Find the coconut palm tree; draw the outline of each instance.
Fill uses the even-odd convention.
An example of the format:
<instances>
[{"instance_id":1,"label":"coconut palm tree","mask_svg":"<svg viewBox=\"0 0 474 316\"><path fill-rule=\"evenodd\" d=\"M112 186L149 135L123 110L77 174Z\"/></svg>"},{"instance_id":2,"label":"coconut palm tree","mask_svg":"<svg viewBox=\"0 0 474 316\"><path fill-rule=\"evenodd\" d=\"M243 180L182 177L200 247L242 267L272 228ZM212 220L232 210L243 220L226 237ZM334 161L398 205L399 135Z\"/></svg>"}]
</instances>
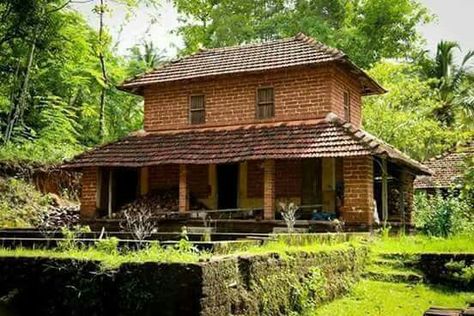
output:
<instances>
[{"instance_id":1,"label":"coconut palm tree","mask_svg":"<svg viewBox=\"0 0 474 316\"><path fill-rule=\"evenodd\" d=\"M460 48L458 43L450 41L441 41L437 47L437 52L435 60L434 73L435 77L439 80L438 89L440 98L442 102L441 106L434 110L434 114L439 120L448 126L454 124L456 109L460 109L467 113L469 118L474 111L474 89L471 84L466 84L465 80L468 76L469 62L474 56L474 51L467 52L463 58L459 66L454 63L454 51Z\"/></svg>"},{"instance_id":2,"label":"coconut palm tree","mask_svg":"<svg viewBox=\"0 0 474 316\"><path fill-rule=\"evenodd\" d=\"M161 52L156 48L152 42L143 41L141 45L137 45L131 48L130 51L131 52L130 59L132 61L130 66L131 68L132 76L143 72L149 71L158 66L165 60Z\"/></svg>"}]
</instances>

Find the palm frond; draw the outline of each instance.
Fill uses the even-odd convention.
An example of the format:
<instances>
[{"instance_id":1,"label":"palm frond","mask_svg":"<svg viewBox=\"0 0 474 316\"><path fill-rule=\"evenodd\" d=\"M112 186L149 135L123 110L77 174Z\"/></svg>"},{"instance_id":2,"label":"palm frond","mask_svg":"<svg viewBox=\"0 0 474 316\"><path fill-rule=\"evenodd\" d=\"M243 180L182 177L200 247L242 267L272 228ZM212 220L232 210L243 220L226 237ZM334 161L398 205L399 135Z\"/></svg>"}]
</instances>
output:
<instances>
[{"instance_id":1,"label":"palm frond","mask_svg":"<svg viewBox=\"0 0 474 316\"><path fill-rule=\"evenodd\" d=\"M461 62L461 67L464 67L469 60L474 57L474 50L471 50L467 52L463 59L462 64Z\"/></svg>"}]
</instances>

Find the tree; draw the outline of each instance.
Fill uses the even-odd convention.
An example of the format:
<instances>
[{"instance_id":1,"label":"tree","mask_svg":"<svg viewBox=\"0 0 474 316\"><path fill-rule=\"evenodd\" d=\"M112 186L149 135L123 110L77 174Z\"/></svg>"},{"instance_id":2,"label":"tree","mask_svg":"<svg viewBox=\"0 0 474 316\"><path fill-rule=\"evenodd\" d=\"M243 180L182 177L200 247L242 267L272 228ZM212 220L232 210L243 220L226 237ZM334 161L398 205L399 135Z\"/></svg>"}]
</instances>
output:
<instances>
[{"instance_id":1,"label":"tree","mask_svg":"<svg viewBox=\"0 0 474 316\"><path fill-rule=\"evenodd\" d=\"M10 108L4 134L4 142L8 143L12 136L13 130L19 125L24 127L24 115L27 102L31 74L36 53L37 46L48 42L50 39L49 35L55 32L56 28L54 14L62 7L57 7L57 1L33 1L29 0L22 3L15 0L9 0L0 6L0 14L2 22L4 26L0 28L0 47L4 46L6 52L14 51L16 42L23 39L27 49L23 49L24 53L24 65L18 58L18 66L16 67L15 76L11 83L15 86L11 89L9 98Z\"/></svg>"},{"instance_id":2,"label":"tree","mask_svg":"<svg viewBox=\"0 0 474 316\"><path fill-rule=\"evenodd\" d=\"M131 77L136 75L142 73L149 71L155 68L161 64L164 60L163 54L157 50L152 42L143 41L142 45L136 45L130 49L130 55L128 56L129 62L129 71Z\"/></svg>"},{"instance_id":3,"label":"tree","mask_svg":"<svg viewBox=\"0 0 474 316\"><path fill-rule=\"evenodd\" d=\"M442 104L433 111L439 121L448 126L452 126L455 120L456 114L456 110L463 110L467 115L467 117L471 117L474 111L474 90L470 84L464 84L467 77L467 68L468 64L474 56L474 51L468 51L463 57L460 65L454 64L454 52L456 49L460 50L459 44L451 41L440 41L437 46L437 51L434 65L431 71L433 76L439 80L437 87Z\"/></svg>"},{"instance_id":4,"label":"tree","mask_svg":"<svg viewBox=\"0 0 474 316\"><path fill-rule=\"evenodd\" d=\"M299 32L303 32L329 45L342 49L360 66L367 67L382 58L392 58L405 57L420 48L421 38L417 30L417 25L430 21L430 16L425 8L416 0L401 0L397 1L387 0L243 0L239 1L223 0L174 0L183 25L176 31L184 37L185 46L184 53L195 52L201 45L210 48L292 36Z\"/></svg>"},{"instance_id":5,"label":"tree","mask_svg":"<svg viewBox=\"0 0 474 316\"><path fill-rule=\"evenodd\" d=\"M105 133L106 97L107 91L114 88L111 85L106 66L106 56L105 52L110 42L110 37L108 37L106 33L107 31L104 22L104 16L107 12L111 12L111 7L107 4L110 2L125 5L128 11L131 11L136 8L141 4L154 7L158 4L157 0L89 0L92 1L98 1L94 7L93 12L97 14L99 19L98 34L98 40L96 44L96 52L99 60L101 72L100 84L102 86L100 95L99 118L99 139L104 142L105 138Z\"/></svg>"},{"instance_id":6,"label":"tree","mask_svg":"<svg viewBox=\"0 0 474 316\"><path fill-rule=\"evenodd\" d=\"M104 31L104 42L101 48L107 67L108 84L107 89L107 105L104 112L104 126L105 136L101 139L98 135L100 116L100 101L103 84L103 74L97 53L99 33L88 25L82 16L65 6L66 2L44 1L43 11L48 12L47 19L39 21L37 25L23 26L17 23L17 14L8 13L7 24L16 25L25 33L40 30L31 55L31 35L15 38L4 42L0 54L0 123L1 135L5 135L7 128L6 122L16 113L21 113L7 133L10 135L8 143L0 147L0 159L54 162L71 156L102 141L110 141L127 134L133 130L140 129L142 125L143 104L140 98L117 90L113 87L131 75L131 61L115 54L109 35ZM64 124L68 119L74 122L74 132L70 133ZM44 123L47 117L51 118L46 127ZM0 32L6 32L6 28L2 24ZM0 16L7 16L6 12L0 11ZM1 2L0 10L6 9ZM0 38L5 38L4 33L0 33ZM17 107L21 103L21 112ZM28 78L25 86L26 73ZM30 12L33 16L38 13Z\"/></svg>"},{"instance_id":7,"label":"tree","mask_svg":"<svg viewBox=\"0 0 474 316\"><path fill-rule=\"evenodd\" d=\"M436 79L426 80L423 76L420 68L411 64L383 61L376 64L369 73L383 85L389 92L385 95L368 97L364 100L363 115L363 124L365 129L370 132L405 152L415 159L424 160L441 153L455 143L469 138L471 134L468 129L459 129L454 131L443 126L432 114L433 110L439 107L442 101L440 100L436 90L431 87L436 83Z\"/></svg>"}]
</instances>

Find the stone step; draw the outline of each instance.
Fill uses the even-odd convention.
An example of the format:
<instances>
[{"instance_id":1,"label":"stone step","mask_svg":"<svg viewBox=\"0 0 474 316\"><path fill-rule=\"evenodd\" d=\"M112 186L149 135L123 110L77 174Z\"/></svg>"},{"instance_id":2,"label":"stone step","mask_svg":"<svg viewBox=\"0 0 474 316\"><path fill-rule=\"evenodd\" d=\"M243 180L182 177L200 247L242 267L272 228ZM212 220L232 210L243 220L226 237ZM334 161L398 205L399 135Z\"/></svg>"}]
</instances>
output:
<instances>
[{"instance_id":1,"label":"stone step","mask_svg":"<svg viewBox=\"0 0 474 316\"><path fill-rule=\"evenodd\" d=\"M370 267L363 274L364 277L371 280L390 282L413 283L419 283L423 282L424 278L421 274L411 270L391 269L382 269L375 267Z\"/></svg>"},{"instance_id":2,"label":"stone step","mask_svg":"<svg viewBox=\"0 0 474 316\"><path fill-rule=\"evenodd\" d=\"M406 266L405 262L395 259L390 259L376 258L372 260L372 263L376 265L381 266L397 268L402 268L406 267Z\"/></svg>"}]
</instances>

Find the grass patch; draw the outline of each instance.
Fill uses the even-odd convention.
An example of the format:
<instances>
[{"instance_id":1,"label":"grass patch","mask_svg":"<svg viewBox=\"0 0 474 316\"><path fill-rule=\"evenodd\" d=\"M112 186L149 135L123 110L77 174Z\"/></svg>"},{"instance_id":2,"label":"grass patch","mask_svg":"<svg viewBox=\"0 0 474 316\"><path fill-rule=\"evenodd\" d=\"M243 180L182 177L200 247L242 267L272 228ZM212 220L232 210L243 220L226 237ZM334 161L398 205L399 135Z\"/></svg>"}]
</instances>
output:
<instances>
[{"instance_id":1,"label":"grass patch","mask_svg":"<svg viewBox=\"0 0 474 316\"><path fill-rule=\"evenodd\" d=\"M440 252L453 253L474 253L474 236L453 236L449 238L443 238L431 237L420 235L408 236L392 237L375 239L371 246L371 250L376 253L404 253L411 254Z\"/></svg>"},{"instance_id":2,"label":"grass patch","mask_svg":"<svg viewBox=\"0 0 474 316\"><path fill-rule=\"evenodd\" d=\"M403 283L398 283L364 280L356 285L348 296L334 301L331 303L322 306L313 312L307 314L315 316L330 315L336 316L339 315L363 316L380 315L390 315L419 316L431 306L441 306L462 308L466 306L466 302L474 298L474 293L460 292L455 292L442 288L434 288L421 284L410 285Z\"/></svg>"},{"instance_id":3,"label":"grass patch","mask_svg":"<svg viewBox=\"0 0 474 316\"><path fill-rule=\"evenodd\" d=\"M12 249L0 248L0 257L15 257L68 259L81 260L99 261L105 269L113 269L118 267L124 263L134 262L138 263L151 262L176 263L195 263L212 259L217 259L224 256L231 255L265 254L270 253L279 253L282 257L295 252L316 252L342 249L346 249L349 247L356 246L356 242L347 242L334 244L308 243L299 246L295 245L289 245L282 240L266 242L264 245L243 245L239 248L232 247L226 251L221 249L218 253L213 253L205 251L199 251L193 247L191 243L183 239L174 246L161 247L158 243L154 243L142 250L133 250L123 249L119 251L116 244L108 242L105 240L99 242L94 246L87 247L80 244L73 244L73 240L67 240L67 247L52 249L32 249L20 248Z\"/></svg>"},{"instance_id":4,"label":"grass patch","mask_svg":"<svg viewBox=\"0 0 474 316\"><path fill-rule=\"evenodd\" d=\"M157 244L153 244L149 247L142 250L125 250L114 252L104 252L94 247L80 248L65 250L33 249L18 248L10 249L0 248L0 257L16 257L39 258L68 259L90 261L100 261L104 269L113 269L119 267L122 263L135 262L139 263L150 262L177 263L195 263L201 260L205 260L211 257L210 253L185 250L173 247L162 248Z\"/></svg>"},{"instance_id":5,"label":"grass patch","mask_svg":"<svg viewBox=\"0 0 474 316\"><path fill-rule=\"evenodd\" d=\"M283 240L278 240L274 241L268 241L261 245L254 245L256 244L247 245L243 244L241 248L235 247L230 251L227 254L243 255L250 254L258 254L275 253L279 254L283 256L288 253L297 252L316 252L332 250L343 249L347 249L347 247L353 246L360 245L360 243L354 242L327 243L309 242L298 245L294 244L289 244ZM226 253L221 252L222 255Z\"/></svg>"}]
</instances>

